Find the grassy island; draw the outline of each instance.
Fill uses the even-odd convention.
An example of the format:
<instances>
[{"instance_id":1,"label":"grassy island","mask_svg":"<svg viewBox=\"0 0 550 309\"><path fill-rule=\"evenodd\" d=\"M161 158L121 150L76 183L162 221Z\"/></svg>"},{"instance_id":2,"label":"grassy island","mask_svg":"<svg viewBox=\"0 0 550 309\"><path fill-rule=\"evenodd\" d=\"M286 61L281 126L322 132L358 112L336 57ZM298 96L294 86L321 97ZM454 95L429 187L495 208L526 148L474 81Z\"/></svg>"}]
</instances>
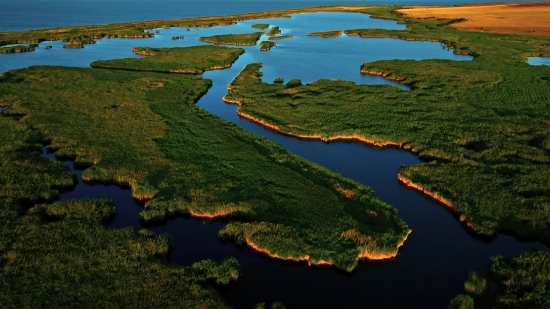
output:
<instances>
[{"instance_id":1,"label":"grassy island","mask_svg":"<svg viewBox=\"0 0 550 309\"><path fill-rule=\"evenodd\" d=\"M325 38L333 38L338 37L342 35L342 31L338 31L337 30L333 31L317 32L310 33L306 35L309 36L317 36Z\"/></svg>"},{"instance_id":2,"label":"grassy island","mask_svg":"<svg viewBox=\"0 0 550 309\"><path fill-rule=\"evenodd\" d=\"M205 42L216 44L230 45L245 46L249 46L256 45L256 43L260 38L263 33L261 32L257 32L249 34L238 34L216 35L208 37L200 37L199 40Z\"/></svg>"},{"instance_id":3,"label":"grassy island","mask_svg":"<svg viewBox=\"0 0 550 309\"><path fill-rule=\"evenodd\" d=\"M107 230L104 226L114 215L114 207L109 199L59 202L48 205L35 205L42 202L52 201L58 196L58 190L70 188L74 183L74 176L62 163L39 157L42 144L49 142L44 135L19 121L20 115L0 116L0 182L2 186L0 193L0 279L0 302L3 308L40 307L59 308L76 305L83 308L107 308L118 307L147 308L155 307L216 308L228 308L211 285L215 284L224 285L238 278L239 266L236 260L231 259L219 264L211 261L203 261L187 267L176 267L166 262L170 241L168 236L131 228L116 230Z\"/></svg>"},{"instance_id":4,"label":"grassy island","mask_svg":"<svg viewBox=\"0 0 550 309\"><path fill-rule=\"evenodd\" d=\"M269 24L254 24L253 23L252 28L255 28L263 31L264 30L268 29L269 28Z\"/></svg>"},{"instance_id":5,"label":"grassy island","mask_svg":"<svg viewBox=\"0 0 550 309\"><path fill-rule=\"evenodd\" d=\"M133 48L133 52L140 55L146 56L146 58L129 58L92 62L91 66L95 68L101 68L142 71L148 71L166 73L195 74L201 74L205 71L221 69L230 67L244 51L242 48L231 48L220 46L199 46L176 48L143 48L137 47Z\"/></svg>"},{"instance_id":6,"label":"grassy island","mask_svg":"<svg viewBox=\"0 0 550 309\"><path fill-rule=\"evenodd\" d=\"M0 103L9 106L2 117L25 115L19 122L22 126L32 127L52 142L48 147L60 158L73 158L80 166L90 166L81 176L86 180L130 185L135 198L147 201L141 216L144 221L162 220L172 215L183 214L206 218L226 217L238 220L228 224L220 233L220 238L233 240L275 258L307 262L311 264L331 264L351 272L360 258L379 259L394 257L410 231L404 222L398 218L396 210L378 199L370 189L293 155L276 144L240 129L196 107L193 103L210 87L210 81L191 76L145 72L54 67L32 67L27 69L4 73L0 85Z\"/></svg>"},{"instance_id":7,"label":"grassy island","mask_svg":"<svg viewBox=\"0 0 550 309\"><path fill-rule=\"evenodd\" d=\"M282 32L278 26L273 26L267 34L269 36L274 36L280 34Z\"/></svg>"},{"instance_id":8,"label":"grassy island","mask_svg":"<svg viewBox=\"0 0 550 309\"><path fill-rule=\"evenodd\" d=\"M267 51L269 50L276 45L274 42L266 41L262 41L260 44L260 50L263 51Z\"/></svg>"},{"instance_id":9,"label":"grassy island","mask_svg":"<svg viewBox=\"0 0 550 309\"><path fill-rule=\"evenodd\" d=\"M279 40L291 38L295 37L292 35L283 35L281 36L271 36L267 38L270 40Z\"/></svg>"},{"instance_id":10,"label":"grassy island","mask_svg":"<svg viewBox=\"0 0 550 309\"><path fill-rule=\"evenodd\" d=\"M35 46L19 45L15 45L17 46L4 47L0 48L0 53L6 54L10 53L14 53L31 52L35 50Z\"/></svg>"}]
</instances>

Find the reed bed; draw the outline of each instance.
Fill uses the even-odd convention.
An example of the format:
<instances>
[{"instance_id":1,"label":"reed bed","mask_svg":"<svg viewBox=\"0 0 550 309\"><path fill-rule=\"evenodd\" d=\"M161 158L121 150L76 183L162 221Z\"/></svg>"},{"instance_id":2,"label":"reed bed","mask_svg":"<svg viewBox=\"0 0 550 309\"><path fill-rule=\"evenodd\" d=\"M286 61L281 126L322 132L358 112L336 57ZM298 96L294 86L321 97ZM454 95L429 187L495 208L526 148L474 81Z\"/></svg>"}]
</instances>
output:
<instances>
[{"instance_id":1,"label":"reed bed","mask_svg":"<svg viewBox=\"0 0 550 309\"><path fill-rule=\"evenodd\" d=\"M126 70L139 71L146 71L168 73L197 74L201 74L205 71L226 68L230 67L244 51L242 48L231 48L220 46L214 46L207 45L203 46L199 46L176 48L152 48L134 47L133 50L136 54L148 56L142 59L130 58L99 61L92 62L90 65L95 68L102 68Z\"/></svg>"},{"instance_id":2,"label":"reed bed","mask_svg":"<svg viewBox=\"0 0 550 309\"><path fill-rule=\"evenodd\" d=\"M23 126L34 128L51 141L49 147L60 158L72 158L78 164L89 166L81 176L86 180L129 185L135 197L147 201L141 216L144 221L161 220L170 216L188 214L204 218L225 217L236 219L220 232L220 237L237 241L250 236L251 243L268 252L288 257L309 256L311 264L329 263L349 271L353 270L363 252L385 252L394 256L410 230L399 217L396 210L378 199L370 189L293 155L273 142L242 130L198 108L193 104L210 88L211 82L194 76L113 70L54 67L32 67L5 73L0 84L0 102L9 102L10 107L2 116L25 115L19 122ZM375 240L370 244L361 244L342 236L343 232L351 229ZM341 190L351 190L356 193L348 198ZM373 210L379 215L371 216L366 210Z\"/></svg>"},{"instance_id":3,"label":"reed bed","mask_svg":"<svg viewBox=\"0 0 550 309\"><path fill-rule=\"evenodd\" d=\"M216 44L246 46L256 45L256 43L260 38L263 33L261 32L257 32L249 34L238 34L216 35L208 37L200 37L199 40L205 42Z\"/></svg>"}]
</instances>

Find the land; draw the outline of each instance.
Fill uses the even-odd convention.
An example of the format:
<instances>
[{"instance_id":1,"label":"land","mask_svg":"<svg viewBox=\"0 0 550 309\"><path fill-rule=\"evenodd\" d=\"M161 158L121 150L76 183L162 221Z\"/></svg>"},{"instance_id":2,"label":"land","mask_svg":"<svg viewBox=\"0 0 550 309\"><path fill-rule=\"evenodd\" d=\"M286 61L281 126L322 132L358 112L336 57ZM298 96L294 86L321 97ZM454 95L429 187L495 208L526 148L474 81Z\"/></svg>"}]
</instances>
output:
<instances>
[{"instance_id":1,"label":"land","mask_svg":"<svg viewBox=\"0 0 550 309\"><path fill-rule=\"evenodd\" d=\"M22 125L33 128L49 139L49 148L60 159L73 159L78 166L87 167L82 176L84 180L129 185L135 198L147 202L140 218L148 222L163 220L174 215L188 215L204 218L224 217L232 221L219 232L221 238L249 246L274 258L307 262L311 264L330 264L347 271L353 270L360 258L380 259L394 257L410 231L395 209L379 200L369 188L342 177L290 153L274 143L238 128L196 107L194 103L210 86L211 82L194 76L113 70L52 67L33 67L5 73L0 84L0 104L9 106L2 117L24 116L18 121ZM193 60L198 63L207 58L199 55Z\"/></svg>"},{"instance_id":2,"label":"land","mask_svg":"<svg viewBox=\"0 0 550 309\"><path fill-rule=\"evenodd\" d=\"M449 26L461 30L515 34L527 34L539 36L550 36L550 2L531 2L527 3L492 3L472 5L462 5L450 7L407 7L397 10L397 12L403 14L408 18L431 20L443 20L452 21Z\"/></svg>"},{"instance_id":3,"label":"land","mask_svg":"<svg viewBox=\"0 0 550 309\"><path fill-rule=\"evenodd\" d=\"M6 54L10 53L14 53L31 52L35 50L36 45L33 46L29 45L18 45L14 46L4 47L0 48L0 53Z\"/></svg>"},{"instance_id":4,"label":"land","mask_svg":"<svg viewBox=\"0 0 550 309\"><path fill-rule=\"evenodd\" d=\"M325 38L333 38L338 37L342 35L342 31L335 30L335 31L316 32L310 33L306 35L311 36L319 36Z\"/></svg>"},{"instance_id":5,"label":"land","mask_svg":"<svg viewBox=\"0 0 550 309\"><path fill-rule=\"evenodd\" d=\"M260 50L265 51L269 50L276 45L274 42L266 41L262 41L260 44Z\"/></svg>"},{"instance_id":6,"label":"land","mask_svg":"<svg viewBox=\"0 0 550 309\"><path fill-rule=\"evenodd\" d=\"M170 240L168 235L156 235L150 231L131 228L108 230L104 227L114 215L114 207L110 199L57 202L50 204L38 204L54 201L61 189L70 189L74 182L74 174L59 162L40 157L41 145L49 142L44 135L18 121L19 116L0 117L0 182L2 186L0 193L0 276L0 302L3 308L37 307L62 308L76 304L83 308L104 308L121 307L144 308L171 306L190 308L227 308L214 288L214 284L225 285L239 277L239 264L234 258L220 263L204 261L183 267L177 267L166 262Z\"/></svg>"},{"instance_id":7,"label":"land","mask_svg":"<svg viewBox=\"0 0 550 309\"><path fill-rule=\"evenodd\" d=\"M245 46L250 46L255 45L260 38L263 33L261 32L257 32L249 34L238 34L216 35L208 37L200 37L199 40L205 42L216 44L230 45Z\"/></svg>"},{"instance_id":8,"label":"land","mask_svg":"<svg viewBox=\"0 0 550 309\"><path fill-rule=\"evenodd\" d=\"M473 272L470 275L464 286L464 294L460 294L453 300L449 309L484 308L545 308L548 303L548 291L550 288L550 255L546 252L530 252L511 257L506 257L498 256L491 259L488 272L483 276Z\"/></svg>"},{"instance_id":9,"label":"land","mask_svg":"<svg viewBox=\"0 0 550 309\"><path fill-rule=\"evenodd\" d=\"M255 28L263 31L264 30L268 29L269 28L269 24L254 24L253 23L252 28Z\"/></svg>"},{"instance_id":10,"label":"land","mask_svg":"<svg viewBox=\"0 0 550 309\"><path fill-rule=\"evenodd\" d=\"M146 71L166 73L195 74L201 74L206 71L211 70L216 70L231 67L231 64L237 60L240 55L244 53L244 50L240 48L231 48L220 46L198 46L178 48L147 48L137 47L133 48L133 52L147 57L142 59L136 58L130 58L91 62L91 66L95 68L101 68L125 70L138 71Z\"/></svg>"},{"instance_id":11,"label":"land","mask_svg":"<svg viewBox=\"0 0 550 309\"><path fill-rule=\"evenodd\" d=\"M280 36L271 36L267 38L270 40L279 40L291 38L295 37L292 35L282 35Z\"/></svg>"},{"instance_id":12,"label":"land","mask_svg":"<svg viewBox=\"0 0 550 309\"><path fill-rule=\"evenodd\" d=\"M269 36L275 36L281 33L282 32L278 26L273 26L267 34Z\"/></svg>"}]
</instances>

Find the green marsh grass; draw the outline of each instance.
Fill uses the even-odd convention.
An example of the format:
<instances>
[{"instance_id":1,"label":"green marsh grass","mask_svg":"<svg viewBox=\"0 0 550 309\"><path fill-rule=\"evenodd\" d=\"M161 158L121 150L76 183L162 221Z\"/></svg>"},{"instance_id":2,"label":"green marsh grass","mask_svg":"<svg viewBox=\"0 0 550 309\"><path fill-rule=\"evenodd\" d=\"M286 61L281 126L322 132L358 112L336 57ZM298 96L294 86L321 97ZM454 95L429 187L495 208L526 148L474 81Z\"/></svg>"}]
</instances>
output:
<instances>
[{"instance_id":1,"label":"green marsh grass","mask_svg":"<svg viewBox=\"0 0 550 309\"><path fill-rule=\"evenodd\" d=\"M247 46L256 45L256 43L260 38L263 33L261 32L254 32L256 33L244 34L236 34L216 35L208 37L200 37L199 40L205 42L216 44L232 45L243 46Z\"/></svg>"},{"instance_id":2,"label":"green marsh grass","mask_svg":"<svg viewBox=\"0 0 550 309\"><path fill-rule=\"evenodd\" d=\"M161 220L171 215L186 214L202 217L224 216L247 222L232 221L220 233L220 237L246 243L278 257L299 260L307 255L309 263L330 263L349 271L356 267L359 256L370 256L374 258L396 256L397 248L410 232L405 223L399 219L396 210L378 199L370 189L300 158L266 139L247 132L208 113L193 104L207 91L212 82L194 76L113 70L52 67L32 67L4 73L0 87L0 102L11 105L2 116L25 115L18 123L40 132L52 142L48 147L60 158L74 158L77 164L90 166L81 176L87 180L130 185L135 197L147 201L141 216L144 221ZM357 234L368 236L372 241L359 243L342 235L347 230L357 230ZM344 190L354 191L353 196L343 195ZM376 217L368 215L369 210L378 213Z\"/></svg>"},{"instance_id":3,"label":"green marsh grass","mask_svg":"<svg viewBox=\"0 0 550 309\"><path fill-rule=\"evenodd\" d=\"M308 33L307 36L317 36L325 38L333 38L338 37L342 35L342 31L336 30L332 31L318 32Z\"/></svg>"},{"instance_id":4,"label":"green marsh grass","mask_svg":"<svg viewBox=\"0 0 550 309\"><path fill-rule=\"evenodd\" d=\"M352 31L368 38L381 36L441 41L443 47L451 46L476 56L473 61L429 60L388 60L362 64L361 71L366 74L381 75L411 86L410 92L390 85L359 85L346 81L319 80L304 86L269 84L261 82L258 63L247 66L233 83L227 100L241 102L240 112L266 122L287 133L304 136L313 136L327 140L338 137L357 137L379 145L393 144L413 151L430 163L401 167L400 175L450 201L455 211L478 233L490 235L501 229L525 236L537 237L550 242L550 155L550 83L550 67L527 65L527 55L534 53L548 53L550 49L546 38L467 32L441 27L426 21L407 21L407 31L369 29Z\"/></svg>"},{"instance_id":5,"label":"green marsh grass","mask_svg":"<svg viewBox=\"0 0 550 309\"><path fill-rule=\"evenodd\" d=\"M130 58L99 61L92 62L91 66L95 68L102 68L128 70L149 71L168 73L176 73L201 74L205 71L225 68L230 67L232 63L236 61L240 55L244 53L244 50L240 48L231 48L219 46L204 45L206 46L199 46L176 48L146 48L136 47L132 50L137 54L146 56L146 58Z\"/></svg>"},{"instance_id":6,"label":"green marsh grass","mask_svg":"<svg viewBox=\"0 0 550 309\"><path fill-rule=\"evenodd\" d=\"M282 32L278 26L273 26L267 34L267 36L275 36L281 33Z\"/></svg>"},{"instance_id":7,"label":"green marsh grass","mask_svg":"<svg viewBox=\"0 0 550 309\"><path fill-rule=\"evenodd\" d=\"M21 45L15 45L17 46L1 47L0 49L0 53L4 53L5 54L9 53L13 53L30 52L35 50L35 46Z\"/></svg>"},{"instance_id":8,"label":"green marsh grass","mask_svg":"<svg viewBox=\"0 0 550 309\"><path fill-rule=\"evenodd\" d=\"M262 41L260 44L260 50L263 51L267 51L269 50L276 45L274 42L266 41Z\"/></svg>"},{"instance_id":9,"label":"green marsh grass","mask_svg":"<svg viewBox=\"0 0 550 309\"><path fill-rule=\"evenodd\" d=\"M268 29L269 28L269 24L254 24L253 23L252 28L255 28L263 31L264 30Z\"/></svg>"}]
</instances>

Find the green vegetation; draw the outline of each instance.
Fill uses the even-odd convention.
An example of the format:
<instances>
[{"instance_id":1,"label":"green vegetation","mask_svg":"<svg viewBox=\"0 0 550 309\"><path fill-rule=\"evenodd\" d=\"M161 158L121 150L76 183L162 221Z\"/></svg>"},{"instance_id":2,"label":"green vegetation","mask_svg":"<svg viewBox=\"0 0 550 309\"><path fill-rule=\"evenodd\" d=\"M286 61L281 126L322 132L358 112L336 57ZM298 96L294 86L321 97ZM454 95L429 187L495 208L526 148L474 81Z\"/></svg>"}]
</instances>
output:
<instances>
[{"instance_id":1,"label":"green vegetation","mask_svg":"<svg viewBox=\"0 0 550 309\"><path fill-rule=\"evenodd\" d=\"M254 24L253 23L252 28L255 28L263 31L264 30L268 29L269 28L269 24Z\"/></svg>"},{"instance_id":2,"label":"green vegetation","mask_svg":"<svg viewBox=\"0 0 550 309\"><path fill-rule=\"evenodd\" d=\"M512 257L504 257L500 256L492 258L490 263L489 270L485 278L475 273L471 273L469 278L465 285L465 291L466 295L462 294L455 298L449 308L475 308L490 308L516 309L527 308L546 308L550 302L550 252L535 252L526 253ZM462 307L457 305L462 303ZM455 307L451 305L457 304Z\"/></svg>"},{"instance_id":3,"label":"green vegetation","mask_svg":"<svg viewBox=\"0 0 550 309\"><path fill-rule=\"evenodd\" d=\"M271 36L267 38L270 40L279 40L291 38L295 37L292 35L283 35L281 36Z\"/></svg>"},{"instance_id":4,"label":"green vegetation","mask_svg":"<svg viewBox=\"0 0 550 309\"><path fill-rule=\"evenodd\" d=\"M248 46L255 45L260 38L263 33L261 32L257 32L249 34L238 34L216 35L208 37L200 37L199 40L205 42L216 44L234 45L243 46Z\"/></svg>"},{"instance_id":5,"label":"green vegetation","mask_svg":"<svg viewBox=\"0 0 550 309\"><path fill-rule=\"evenodd\" d=\"M267 34L269 36L274 36L280 34L281 32L280 28L277 26L273 26Z\"/></svg>"},{"instance_id":6,"label":"green vegetation","mask_svg":"<svg viewBox=\"0 0 550 309\"><path fill-rule=\"evenodd\" d=\"M14 46L4 47L0 48L0 53L4 53L5 54L9 53L13 53L30 52L35 50L35 46L19 45Z\"/></svg>"},{"instance_id":7,"label":"green vegetation","mask_svg":"<svg viewBox=\"0 0 550 309\"><path fill-rule=\"evenodd\" d=\"M378 199L370 189L293 155L276 144L240 129L196 107L193 103L210 87L210 81L191 76L143 72L53 67L32 67L28 69L4 73L0 87L0 104L12 106L3 113L3 117L25 115L18 123L33 128L51 140L49 147L60 158L72 158L81 166L92 166L83 172L83 179L106 183L129 184L136 198L148 201L141 215L144 221L161 220L170 215L187 214L202 217L227 216L247 222L230 222L220 233L220 237L234 240L276 257L297 260L307 260L310 264L331 263L342 269L353 270L359 257L384 258L396 256L398 247L410 232L405 223L398 218L396 210Z\"/></svg>"},{"instance_id":8,"label":"green vegetation","mask_svg":"<svg viewBox=\"0 0 550 309\"><path fill-rule=\"evenodd\" d=\"M210 283L225 284L238 278L239 266L234 258L219 264L209 261L203 261L188 267L169 266L165 259L169 248L169 237L156 235L150 231L131 228L116 230L107 230L103 226L114 214L114 207L109 199L60 202L49 205L33 206L37 203L56 199L59 189L70 188L74 183L74 174L59 162L39 157L41 145L48 142L45 136L18 120L22 115L11 114L0 117L0 202L0 302L3 308L41 307L54 308L67 308L71 307L96 308L130 307L135 308L181 307L190 308L227 308Z\"/></svg>"},{"instance_id":9,"label":"green vegetation","mask_svg":"<svg viewBox=\"0 0 550 309\"><path fill-rule=\"evenodd\" d=\"M338 37L342 35L342 31L334 30L334 31L316 32L310 33L306 35L309 36L319 36L325 38L333 38Z\"/></svg>"},{"instance_id":10,"label":"green vegetation","mask_svg":"<svg viewBox=\"0 0 550 309\"><path fill-rule=\"evenodd\" d=\"M262 41L260 44L260 49L261 51L265 51L269 50L276 45L274 42L266 41Z\"/></svg>"},{"instance_id":11,"label":"green vegetation","mask_svg":"<svg viewBox=\"0 0 550 309\"><path fill-rule=\"evenodd\" d=\"M266 305L265 303L261 303L257 305L256 305L254 309L268 309L266 308L275 309L285 309L284 305L282 303L276 302L274 303L272 303L270 307L266 307Z\"/></svg>"},{"instance_id":12,"label":"green vegetation","mask_svg":"<svg viewBox=\"0 0 550 309\"><path fill-rule=\"evenodd\" d=\"M462 294L460 294L454 298L451 302L447 309L474 309L474 301L470 296Z\"/></svg>"},{"instance_id":13,"label":"green vegetation","mask_svg":"<svg viewBox=\"0 0 550 309\"><path fill-rule=\"evenodd\" d=\"M32 208L29 214L18 218L7 236L13 243L2 252L2 267L0 271L0 300L4 308L40 307L65 308L77 306L81 308L148 308L171 307L198 308L228 308L210 284L224 285L238 278L239 266L235 259L230 259L218 264L208 260L199 262L187 267L177 267L169 265L164 260L169 248L169 237L157 235L150 231L131 228L119 230L108 230L101 224L114 214L114 207L111 201L103 199L62 202Z\"/></svg>"},{"instance_id":14,"label":"green vegetation","mask_svg":"<svg viewBox=\"0 0 550 309\"><path fill-rule=\"evenodd\" d=\"M95 68L103 68L127 70L147 71L167 73L201 74L205 71L226 68L230 67L244 51L242 48L231 48L220 46L215 46L208 45L204 46L198 46L178 48L141 48L137 47L133 48L134 53L146 56L146 58L129 58L92 62L91 66Z\"/></svg>"},{"instance_id":15,"label":"green vegetation","mask_svg":"<svg viewBox=\"0 0 550 309\"><path fill-rule=\"evenodd\" d=\"M400 176L427 191L432 192L454 209L477 232L490 235L499 230L508 230L521 235L535 237L550 241L550 181L547 176L550 172L550 67L530 66L524 62L529 54L550 54L550 46L547 38L529 36L466 32L438 26L434 21L407 21L407 31L373 29L352 31L366 37L396 37L406 39L441 41L444 48L451 47L476 56L473 61L427 60L394 60L365 63L361 68L362 73L381 75L411 86L410 92L388 85L357 85L351 82L322 80L303 86L270 85L259 80L259 65L249 65L233 83L227 100L241 102L240 113L259 119L287 133L327 140L340 137L351 137L379 145L397 145L415 152L430 163L401 168Z\"/></svg>"}]
</instances>

